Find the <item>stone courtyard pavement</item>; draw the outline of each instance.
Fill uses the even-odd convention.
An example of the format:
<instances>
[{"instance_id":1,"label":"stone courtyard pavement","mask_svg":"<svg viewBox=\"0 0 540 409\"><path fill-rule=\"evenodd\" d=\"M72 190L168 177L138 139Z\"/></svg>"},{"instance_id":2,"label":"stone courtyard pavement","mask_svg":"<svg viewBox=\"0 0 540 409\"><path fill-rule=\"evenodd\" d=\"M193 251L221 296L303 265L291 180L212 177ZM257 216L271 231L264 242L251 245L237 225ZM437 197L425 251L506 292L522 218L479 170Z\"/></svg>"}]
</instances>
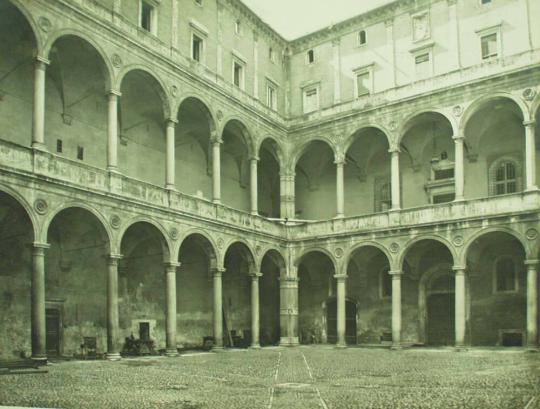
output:
<instances>
[{"instance_id":1,"label":"stone courtyard pavement","mask_svg":"<svg viewBox=\"0 0 540 409\"><path fill-rule=\"evenodd\" d=\"M125 359L118 362L96 361L68 361L48 365L48 374L0 375L0 405L54 408L103 408L254 409L258 408L275 409L350 409L354 408L391 409L405 408L508 409L540 409L540 354L511 350L475 350L459 353L449 349L391 351L380 349L352 348L343 350L322 346L287 349L281 348L213 353L191 353L175 358L157 357L153 358Z\"/></svg>"}]
</instances>

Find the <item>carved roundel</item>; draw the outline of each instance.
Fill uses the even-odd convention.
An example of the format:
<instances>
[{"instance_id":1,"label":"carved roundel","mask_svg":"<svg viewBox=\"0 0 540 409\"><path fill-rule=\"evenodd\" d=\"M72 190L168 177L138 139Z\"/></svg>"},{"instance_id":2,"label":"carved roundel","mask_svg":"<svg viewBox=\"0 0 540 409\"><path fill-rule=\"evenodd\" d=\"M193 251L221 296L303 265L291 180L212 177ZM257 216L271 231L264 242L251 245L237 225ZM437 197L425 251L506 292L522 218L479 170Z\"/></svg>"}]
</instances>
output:
<instances>
[{"instance_id":1,"label":"carved roundel","mask_svg":"<svg viewBox=\"0 0 540 409\"><path fill-rule=\"evenodd\" d=\"M531 228L526 231L526 235L527 239L531 240L535 240L538 236L538 232L536 229L532 228Z\"/></svg>"},{"instance_id":2,"label":"carved roundel","mask_svg":"<svg viewBox=\"0 0 540 409\"><path fill-rule=\"evenodd\" d=\"M344 252L345 251L341 248L336 248L334 253L337 258L341 258L343 256Z\"/></svg>"},{"instance_id":3,"label":"carved roundel","mask_svg":"<svg viewBox=\"0 0 540 409\"><path fill-rule=\"evenodd\" d=\"M42 31L47 32L52 28L52 24L50 20L46 17L42 16L38 18L38 24Z\"/></svg>"},{"instance_id":4,"label":"carved roundel","mask_svg":"<svg viewBox=\"0 0 540 409\"><path fill-rule=\"evenodd\" d=\"M123 63L121 58L120 55L119 55L115 53L115 54L112 55L112 63L114 67L118 69L119 68L121 67Z\"/></svg>"},{"instance_id":5,"label":"carved roundel","mask_svg":"<svg viewBox=\"0 0 540 409\"><path fill-rule=\"evenodd\" d=\"M463 245L464 241L463 237L458 235L453 238L453 241L452 241L455 246L459 247Z\"/></svg>"},{"instance_id":6,"label":"carved roundel","mask_svg":"<svg viewBox=\"0 0 540 409\"><path fill-rule=\"evenodd\" d=\"M171 94L174 98L175 97L178 95L178 91L179 91L177 86L175 85L174 84L171 88Z\"/></svg>"},{"instance_id":7,"label":"carved roundel","mask_svg":"<svg viewBox=\"0 0 540 409\"><path fill-rule=\"evenodd\" d=\"M463 111L463 110L462 106L458 105L457 105L453 107L452 111L454 116L456 117L460 117L462 115Z\"/></svg>"},{"instance_id":8,"label":"carved roundel","mask_svg":"<svg viewBox=\"0 0 540 409\"><path fill-rule=\"evenodd\" d=\"M217 241L217 246L220 250L221 249L224 247L224 242L223 238L220 237Z\"/></svg>"},{"instance_id":9,"label":"carved roundel","mask_svg":"<svg viewBox=\"0 0 540 409\"><path fill-rule=\"evenodd\" d=\"M256 255L259 256L260 256L260 255L262 251L262 247L260 246L256 246L255 251Z\"/></svg>"},{"instance_id":10,"label":"carved roundel","mask_svg":"<svg viewBox=\"0 0 540 409\"><path fill-rule=\"evenodd\" d=\"M48 204L45 200L40 198L41 199L36 199L34 203L34 207L37 213L42 215L46 213L48 208Z\"/></svg>"},{"instance_id":11,"label":"carved roundel","mask_svg":"<svg viewBox=\"0 0 540 409\"><path fill-rule=\"evenodd\" d=\"M110 219L110 223L111 225L114 229L118 229L119 228L121 224L121 220L119 216L117 215L112 215Z\"/></svg>"},{"instance_id":12,"label":"carved roundel","mask_svg":"<svg viewBox=\"0 0 540 409\"><path fill-rule=\"evenodd\" d=\"M528 88L523 91L523 97L528 101L529 101L533 100L536 94L536 92L535 90L531 88Z\"/></svg>"},{"instance_id":13,"label":"carved roundel","mask_svg":"<svg viewBox=\"0 0 540 409\"><path fill-rule=\"evenodd\" d=\"M218 121L221 121L223 118L223 112L220 110L218 110L216 114Z\"/></svg>"},{"instance_id":14,"label":"carved roundel","mask_svg":"<svg viewBox=\"0 0 540 409\"><path fill-rule=\"evenodd\" d=\"M400 245L396 242L394 242L390 244L390 251L393 253L397 253L399 251L400 247Z\"/></svg>"},{"instance_id":15,"label":"carved roundel","mask_svg":"<svg viewBox=\"0 0 540 409\"><path fill-rule=\"evenodd\" d=\"M395 131L397 128L397 122L393 120L391 120L388 124L388 129L392 131Z\"/></svg>"},{"instance_id":16,"label":"carved roundel","mask_svg":"<svg viewBox=\"0 0 540 409\"><path fill-rule=\"evenodd\" d=\"M173 240L177 240L179 236L179 232L177 228L174 227L170 229L169 234L170 236Z\"/></svg>"}]
</instances>

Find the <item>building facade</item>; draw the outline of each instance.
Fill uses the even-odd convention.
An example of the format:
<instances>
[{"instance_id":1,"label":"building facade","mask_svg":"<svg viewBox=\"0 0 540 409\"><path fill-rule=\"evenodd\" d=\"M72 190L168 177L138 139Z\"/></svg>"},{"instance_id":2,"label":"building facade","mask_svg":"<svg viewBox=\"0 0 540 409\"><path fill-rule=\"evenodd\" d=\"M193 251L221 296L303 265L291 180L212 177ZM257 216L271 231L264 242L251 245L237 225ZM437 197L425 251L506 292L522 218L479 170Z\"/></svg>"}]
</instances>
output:
<instances>
[{"instance_id":1,"label":"building facade","mask_svg":"<svg viewBox=\"0 0 540 409\"><path fill-rule=\"evenodd\" d=\"M540 31L532 19L540 13L540 2L529 0L400 0L295 40L285 40L239 0L0 0L0 357L10 357L31 352L34 358L84 354L88 348L118 359L125 338L140 338L173 355L179 348L201 346L205 337L214 337L215 346L315 343L404 345L519 346L538 348L538 272L540 191L536 155L540 145Z\"/></svg>"}]
</instances>

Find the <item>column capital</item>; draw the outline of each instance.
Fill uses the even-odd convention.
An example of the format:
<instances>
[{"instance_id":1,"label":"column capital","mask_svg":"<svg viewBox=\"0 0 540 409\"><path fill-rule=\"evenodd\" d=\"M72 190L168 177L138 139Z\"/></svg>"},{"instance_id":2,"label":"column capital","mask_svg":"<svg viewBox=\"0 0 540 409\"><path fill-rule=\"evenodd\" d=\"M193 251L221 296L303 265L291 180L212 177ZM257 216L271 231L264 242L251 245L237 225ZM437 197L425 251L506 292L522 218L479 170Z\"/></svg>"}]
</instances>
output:
<instances>
[{"instance_id":1,"label":"column capital","mask_svg":"<svg viewBox=\"0 0 540 409\"><path fill-rule=\"evenodd\" d=\"M177 268L180 267L181 263L177 262L167 262L165 263L166 273L176 273Z\"/></svg>"},{"instance_id":2,"label":"column capital","mask_svg":"<svg viewBox=\"0 0 540 409\"><path fill-rule=\"evenodd\" d=\"M452 268L455 274L464 274L466 269L466 267L462 265L454 265Z\"/></svg>"},{"instance_id":3,"label":"column capital","mask_svg":"<svg viewBox=\"0 0 540 409\"><path fill-rule=\"evenodd\" d=\"M122 95L122 94L119 90L113 89L111 89L106 92L106 96L111 97L121 97Z\"/></svg>"},{"instance_id":4,"label":"column capital","mask_svg":"<svg viewBox=\"0 0 540 409\"><path fill-rule=\"evenodd\" d=\"M459 142L463 142L465 138L463 134L456 134L458 135L453 135L452 138L454 141L454 142L458 143Z\"/></svg>"},{"instance_id":5,"label":"column capital","mask_svg":"<svg viewBox=\"0 0 540 409\"><path fill-rule=\"evenodd\" d=\"M252 280L257 280L264 275L261 273L252 273L248 275L250 276Z\"/></svg>"},{"instance_id":6,"label":"column capital","mask_svg":"<svg viewBox=\"0 0 540 409\"><path fill-rule=\"evenodd\" d=\"M37 242L33 242L32 245L33 248L36 249L41 249L45 250L50 248L52 246L48 243Z\"/></svg>"},{"instance_id":7,"label":"column capital","mask_svg":"<svg viewBox=\"0 0 540 409\"><path fill-rule=\"evenodd\" d=\"M166 117L165 122L167 126L171 125L175 126L179 122L177 118L167 118Z\"/></svg>"},{"instance_id":8,"label":"column capital","mask_svg":"<svg viewBox=\"0 0 540 409\"><path fill-rule=\"evenodd\" d=\"M334 165L335 163L338 167L340 166L344 166L346 163L346 161L344 157L339 157L334 160Z\"/></svg>"},{"instance_id":9,"label":"column capital","mask_svg":"<svg viewBox=\"0 0 540 409\"><path fill-rule=\"evenodd\" d=\"M388 151L389 153L393 154L397 154L401 153L401 151L399 147L390 147Z\"/></svg>"},{"instance_id":10,"label":"column capital","mask_svg":"<svg viewBox=\"0 0 540 409\"><path fill-rule=\"evenodd\" d=\"M211 268L210 270L212 274L214 277L221 276L227 270L224 268Z\"/></svg>"},{"instance_id":11,"label":"column capital","mask_svg":"<svg viewBox=\"0 0 540 409\"><path fill-rule=\"evenodd\" d=\"M346 281L346 280L348 277L348 275L346 274L336 274L333 276L338 282L342 281Z\"/></svg>"},{"instance_id":12,"label":"column capital","mask_svg":"<svg viewBox=\"0 0 540 409\"><path fill-rule=\"evenodd\" d=\"M258 162L260 160L259 156L255 155L251 155L249 158L250 161L253 161Z\"/></svg>"},{"instance_id":13,"label":"column capital","mask_svg":"<svg viewBox=\"0 0 540 409\"><path fill-rule=\"evenodd\" d=\"M223 144L223 140L219 138L217 139L212 139L211 142L212 146L220 145Z\"/></svg>"},{"instance_id":14,"label":"column capital","mask_svg":"<svg viewBox=\"0 0 540 409\"><path fill-rule=\"evenodd\" d=\"M528 259L524 261L524 263L525 265L530 267L531 266L537 266L540 261L537 259Z\"/></svg>"},{"instance_id":15,"label":"column capital","mask_svg":"<svg viewBox=\"0 0 540 409\"><path fill-rule=\"evenodd\" d=\"M399 278L403 275L403 271L399 270L391 270L387 272L394 278Z\"/></svg>"},{"instance_id":16,"label":"column capital","mask_svg":"<svg viewBox=\"0 0 540 409\"><path fill-rule=\"evenodd\" d=\"M534 127L536 123L536 121L534 120L528 120L530 121L524 121L523 124L525 127Z\"/></svg>"},{"instance_id":17,"label":"column capital","mask_svg":"<svg viewBox=\"0 0 540 409\"><path fill-rule=\"evenodd\" d=\"M37 56L36 59L36 63L41 64L43 64L47 66L50 65L51 61L46 58L41 56Z\"/></svg>"}]
</instances>

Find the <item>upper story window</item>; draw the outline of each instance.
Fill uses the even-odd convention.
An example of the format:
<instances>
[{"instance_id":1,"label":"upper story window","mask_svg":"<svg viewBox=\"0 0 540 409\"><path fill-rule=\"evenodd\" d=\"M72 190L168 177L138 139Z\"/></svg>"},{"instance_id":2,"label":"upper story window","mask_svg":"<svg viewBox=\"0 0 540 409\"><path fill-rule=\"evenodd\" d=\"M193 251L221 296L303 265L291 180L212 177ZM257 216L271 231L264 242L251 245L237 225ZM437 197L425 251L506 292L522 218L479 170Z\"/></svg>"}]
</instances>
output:
<instances>
[{"instance_id":1,"label":"upper story window","mask_svg":"<svg viewBox=\"0 0 540 409\"><path fill-rule=\"evenodd\" d=\"M241 25L241 21L240 20L236 20L234 24L234 28L235 34L240 35L241 33L241 29L242 29Z\"/></svg>"},{"instance_id":2,"label":"upper story window","mask_svg":"<svg viewBox=\"0 0 540 409\"><path fill-rule=\"evenodd\" d=\"M149 32L155 35L157 34L157 10L154 4L149 1L141 0L139 4L139 23L140 27Z\"/></svg>"},{"instance_id":3,"label":"upper story window","mask_svg":"<svg viewBox=\"0 0 540 409\"><path fill-rule=\"evenodd\" d=\"M245 74L244 72L245 68L243 63L238 60L234 59L236 60L233 60L233 84L243 90L245 85L244 80Z\"/></svg>"},{"instance_id":4,"label":"upper story window","mask_svg":"<svg viewBox=\"0 0 540 409\"><path fill-rule=\"evenodd\" d=\"M192 35L192 59L199 62L203 62L202 61L204 46L204 40L196 34L194 32Z\"/></svg>"},{"instance_id":5,"label":"upper story window","mask_svg":"<svg viewBox=\"0 0 540 409\"><path fill-rule=\"evenodd\" d=\"M319 110L319 85L307 87L303 90L303 112L308 113Z\"/></svg>"},{"instance_id":6,"label":"upper story window","mask_svg":"<svg viewBox=\"0 0 540 409\"><path fill-rule=\"evenodd\" d=\"M275 85L272 81L268 80L267 81L267 94L266 103L267 105L270 109L277 110L277 85Z\"/></svg>"},{"instance_id":7,"label":"upper story window","mask_svg":"<svg viewBox=\"0 0 540 409\"><path fill-rule=\"evenodd\" d=\"M268 56L269 54L269 60L273 63L277 62L274 60L276 60L275 53L274 49L271 47L269 47L269 51Z\"/></svg>"},{"instance_id":8,"label":"upper story window","mask_svg":"<svg viewBox=\"0 0 540 409\"><path fill-rule=\"evenodd\" d=\"M489 193L491 196L515 193L521 191L521 164L517 159L512 156L502 157L495 161L490 165L488 177L489 179Z\"/></svg>"},{"instance_id":9,"label":"upper story window","mask_svg":"<svg viewBox=\"0 0 540 409\"><path fill-rule=\"evenodd\" d=\"M206 41L208 34L208 30L201 24L194 20L190 20L189 24L191 31L191 56L192 60L205 64Z\"/></svg>"},{"instance_id":10,"label":"upper story window","mask_svg":"<svg viewBox=\"0 0 540 409\"><path fill-rule=\"evenodd\" d=\"M480 4L490 4L492 1L493 0L480 0Z\"/></svg>"},{"instance_id":11,"label":"upper story window","mask_svg":"<svg viewBox=\"0 0 540 409\"><path fill-rule=\"evenodd\" d=\"M391 182L389 178L383 177L385 178L376 178L374 183L375 185L375 190L374 194L375 200L374 206L375 208L375 212L384 212L388 211L391 207Z\"/></svg>"},{"instance_id":12,"label":"upper story window","mask_svg":"<svg viewBox=\"0 0 540 409\"><path fill-rule=\"evenodd\" d=\"M429 73L431 65L431 62L430 53L428 52L415 56L415 69L417 76L421 78L425 78Z\"/></svg>"},{"instance_id":13,"label":"upper story window","mask_svg":"<svg viewBox=\"0 0 540 409\"><path fill-rule=\"evenodd\" d=\"M315 59L314 52L314 50L309 50L307 53L307 63L310 64L314 63Z\"/></svg>"},{"instance_id":14,"label":"upper story window","mask_svg":"<svg viewBox=\"0 0 540 409\"><path fill-rule=\"evenodd\" d=\"M365 45L367 43L367 39L366 32L365 30L361 30L358 34L358 43L361 47L361 45Z\"/></svg>"},{"instance_id":15,"label":"upper story window","mask_svg":"<svg viewBox=\"0 0 540 409\"><path fill-rule=\"evenodd\" d=\"M494 276L494 286L495 292L512 292L517 291L517 272L516 266L514 260L508 256L498 257L495 261Z\"/></svg>"},{"instance_id":16,"label":"upper story window","mask_svg":"<svg viewBox=\"0 0 540 409\"><path fill-rule=\"evenodd\" d=\"M373 64L359 68L354 71L355 91L355 98L356 98L373 93Z\"/></svg>"},{"instance_id":17,"label":"upper story window","mask_svg":"<svg viewBox=\"0 0 540 409\"><path fill-rule=\"evenodd\" d=\"M481 47L482 59L487 59L499 56L498 55L498 37L497 33L493 33L481 37Z\"/></svg>"}]
</instances>

